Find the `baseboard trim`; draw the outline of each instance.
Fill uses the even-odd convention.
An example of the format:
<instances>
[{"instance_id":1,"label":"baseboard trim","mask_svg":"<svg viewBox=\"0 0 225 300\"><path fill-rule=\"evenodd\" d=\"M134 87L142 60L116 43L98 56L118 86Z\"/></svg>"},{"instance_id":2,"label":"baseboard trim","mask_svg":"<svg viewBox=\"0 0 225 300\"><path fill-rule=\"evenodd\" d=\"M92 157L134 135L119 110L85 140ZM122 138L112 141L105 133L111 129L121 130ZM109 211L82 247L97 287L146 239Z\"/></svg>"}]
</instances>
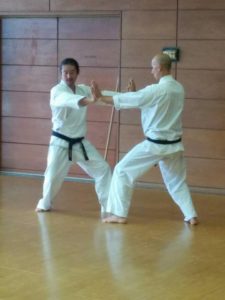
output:
<instances>
[{"instance_id":1,"label":"baseboard trim","mask_svg":"<svg viewBox=\"0 0 225 300\"><path fill-rule=\"evenodd\" d=\"M21 172L8 171L0 171L0 176L11 176L24 177L28 177L42 179L44 178L44 174L42 173ZM212 188L198 187L189 186L191 191L192 192L196 193L209 194L214 194L225 195L225 189L216 188ZM166 190L165 185L163 184L152 183L144 182L137 182L135 185L136 189L137 188L151 189ZM90 178L84 178L68 176L65 179L65 181L79 182L82 183L94 183L94 180Z\"/></svg>"}]
</instances>

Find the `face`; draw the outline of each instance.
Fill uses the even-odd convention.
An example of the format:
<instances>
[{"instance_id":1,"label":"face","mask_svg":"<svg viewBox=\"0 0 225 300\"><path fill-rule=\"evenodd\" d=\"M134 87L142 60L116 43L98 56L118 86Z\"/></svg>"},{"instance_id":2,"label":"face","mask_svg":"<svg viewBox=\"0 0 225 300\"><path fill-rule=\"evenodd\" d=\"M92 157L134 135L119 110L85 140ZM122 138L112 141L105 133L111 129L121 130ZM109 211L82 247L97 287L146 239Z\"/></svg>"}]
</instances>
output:
<instances>
[{"instance_id":1,"label":"face","mask_svg":"<svg viewBox=\"0 0 225 300\"><path fill-rule=\"evenodd\" d=\"M71 65L63 65L62 68L61 73L61 77L64 82L71 88L73 89L77 78L78 76L77 70L76 70L75 66Z\"/></svg>"},{"instance_id":2,"label":"face","mask_svg":"<svg viewBox=\"0 0 225 300\"><path fill-rule=\"evenodd\" d=\"M152 69L151 72L156 80L158 81L161 77L161 70L160 65L156 59L154 57L151 64L152 65Z\"/></svg>"}]
</instances>

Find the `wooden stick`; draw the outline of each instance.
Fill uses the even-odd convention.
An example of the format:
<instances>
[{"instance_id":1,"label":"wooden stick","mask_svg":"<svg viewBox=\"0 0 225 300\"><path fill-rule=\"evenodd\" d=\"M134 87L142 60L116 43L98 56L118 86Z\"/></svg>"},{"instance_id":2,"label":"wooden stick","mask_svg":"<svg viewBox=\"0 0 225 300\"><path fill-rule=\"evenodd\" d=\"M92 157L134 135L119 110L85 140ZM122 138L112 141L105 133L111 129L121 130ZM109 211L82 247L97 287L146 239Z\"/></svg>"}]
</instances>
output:
<instances>
[{"instance_id":1,"label":"wooden stick","mask_svg":"<svg viewBox=\"0 0 225 300\"><path fill-rule=\"evenodd\" d=\"M114 104L112 107L110 119L108 130L106 145L105 150L104 159L106 159L107 158L108 150L111 134L113 122L115 109ZM116 92L120 91L119 90L119 76L117 79L116 88Z\"/></svg>"}]
</instances>

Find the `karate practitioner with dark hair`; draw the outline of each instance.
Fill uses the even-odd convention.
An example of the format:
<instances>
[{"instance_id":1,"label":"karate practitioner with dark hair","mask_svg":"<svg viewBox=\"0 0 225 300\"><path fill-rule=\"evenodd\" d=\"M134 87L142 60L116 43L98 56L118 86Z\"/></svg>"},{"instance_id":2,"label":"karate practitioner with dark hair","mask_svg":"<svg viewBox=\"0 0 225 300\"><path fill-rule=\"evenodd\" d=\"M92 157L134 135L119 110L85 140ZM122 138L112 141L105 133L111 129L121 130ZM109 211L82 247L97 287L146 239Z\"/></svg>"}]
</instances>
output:
<instances>
[{"instance_id":1,"label":"karate practitioner with dark hair","mask_svg":"<svg viewBox=\"0 0 225 300\"><path fill-rule=\"evenodd\" d=\"M90 87L82 84L77 85L76 82L80 70L78 62L72 58L67 58L62 61L60 66L61 76L61 81L51 89L50 101L50 105L52 113L52 121L53 125L47 160L47 167L45 173L43 188L43 194L36 207L36 212L43 212L50 211L53 206L53 201L59 191L72 163L78 164L90 177L94 178L95 184L95 188L101 209L102 215L104 215L111 179L111 168L92 144L85 138L87 131L87 120L86 122L87 107L95 103L95 101L92 96ZM75 193L74 198L77 198Z\"/></svg>"}]
</instances>

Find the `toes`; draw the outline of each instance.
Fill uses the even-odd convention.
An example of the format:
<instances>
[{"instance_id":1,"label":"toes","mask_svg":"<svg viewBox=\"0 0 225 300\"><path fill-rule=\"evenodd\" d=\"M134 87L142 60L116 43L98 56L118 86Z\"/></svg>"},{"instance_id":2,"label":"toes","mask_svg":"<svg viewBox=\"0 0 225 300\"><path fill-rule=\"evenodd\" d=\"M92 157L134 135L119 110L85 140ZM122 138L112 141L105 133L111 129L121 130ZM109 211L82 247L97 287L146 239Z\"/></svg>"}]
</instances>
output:
<instances>
[{"instance_id":1,"label":"toes","mask_svg":"<svg viewBox=\"0 0 225 300\"><path fill-rule=\"evenodd\" d=\"M40 213L46 212L50 212L51 209L44 209L36 208L35 211L38 212L42 212Z\"/></svg>"},{"instance_id":2,"label":"toes","mask_svg":"<svg viewBox=\"0 0 225 300\"><path fill-rule=\"evenodd\" d=\"M197 217L194 217L190 219L186 222L189 223L191 225L197 225L199 222Z\"/></svg>"},{"instance_id":3,"label":"toes","mask_svg":"<svg viewBox=\"0 0 225 300\"><path fill-rule=\"evenodd\" d=\"M110 216L105 218L101 221L104 223L112 223L125 224L127 223L127 219L122 217L112 216Z\"/></svg>"}]
</instances>

